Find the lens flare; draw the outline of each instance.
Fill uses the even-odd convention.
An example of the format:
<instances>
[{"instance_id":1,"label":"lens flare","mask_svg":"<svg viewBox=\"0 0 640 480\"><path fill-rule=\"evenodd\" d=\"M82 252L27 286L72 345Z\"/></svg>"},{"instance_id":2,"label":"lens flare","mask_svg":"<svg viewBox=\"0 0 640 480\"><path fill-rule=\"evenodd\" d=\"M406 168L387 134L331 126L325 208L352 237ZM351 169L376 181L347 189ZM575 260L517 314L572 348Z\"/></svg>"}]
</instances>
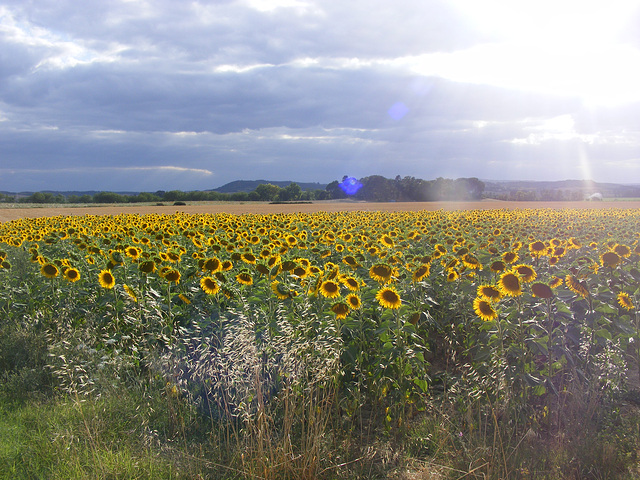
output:
<instances>
[{"instance_id":1,"label":"lens flare","mask_svg":"<svg viewBox=\"0 0 640 480\"><path fill-rule=\"evenodd\" d=\"M355 177L345 177L339 186L345 194L350 196L354 195L359 191L362 186L362 183L358 181Z\"/></svg>"}]
</instances>

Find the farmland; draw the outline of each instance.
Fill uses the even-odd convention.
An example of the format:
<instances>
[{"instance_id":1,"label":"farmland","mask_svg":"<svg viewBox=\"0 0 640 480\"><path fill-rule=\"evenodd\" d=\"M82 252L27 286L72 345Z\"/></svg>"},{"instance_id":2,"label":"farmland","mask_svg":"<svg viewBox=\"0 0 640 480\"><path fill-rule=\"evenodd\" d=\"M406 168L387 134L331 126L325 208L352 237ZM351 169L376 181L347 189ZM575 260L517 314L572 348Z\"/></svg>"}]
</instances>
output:
<instances>
[{"instance_id":1,"label":"farmland","mask_svg":"<svg viewBox=\"0 0 640 480\"><path fill-rule=\"evenodd\" d=\"M638 363L640 359L640 210L635 202L505 204L501 202L415 204L338 202L288 205L224 205L105 207L0 210L1 393L7 413L28 416L46 406L49 441L18 442L0 452L0 471L12 472L10 478L128 477L227 478L374 478L408 475L412 478L636 478L638 459ZM51 465L37 462L49 454Z\"/></svg>"}]
</instances>

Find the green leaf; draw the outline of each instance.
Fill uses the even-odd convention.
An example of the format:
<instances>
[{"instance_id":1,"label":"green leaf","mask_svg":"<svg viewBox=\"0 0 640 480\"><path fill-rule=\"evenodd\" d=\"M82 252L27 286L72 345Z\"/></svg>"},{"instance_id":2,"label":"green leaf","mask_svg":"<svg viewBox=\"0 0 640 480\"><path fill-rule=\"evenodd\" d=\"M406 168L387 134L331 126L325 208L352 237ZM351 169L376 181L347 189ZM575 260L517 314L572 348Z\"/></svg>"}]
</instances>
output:
<instances>
[{"instance_id":1,"label":"green leaf","mask_svg":"<svg viewBox=\"0 0 640 480\"><path fill-rule=\"evenodd\" d=\"M421 390L421 391L426 393L428 389L428 384L426 380L418 378L413 379L413 383L417 385Z\"/></svg>"},{"instance_id":2,"label":"green leaf","mask_svg":"<svg viewBox=\"0 0 640 480\"><path fill-rule=\"evenodd\" d=\"M601 329L600 329L595 332L597 336L611 340L612 338L611 333L607 330L603 328Z\"/></svg>"}]
</instances>

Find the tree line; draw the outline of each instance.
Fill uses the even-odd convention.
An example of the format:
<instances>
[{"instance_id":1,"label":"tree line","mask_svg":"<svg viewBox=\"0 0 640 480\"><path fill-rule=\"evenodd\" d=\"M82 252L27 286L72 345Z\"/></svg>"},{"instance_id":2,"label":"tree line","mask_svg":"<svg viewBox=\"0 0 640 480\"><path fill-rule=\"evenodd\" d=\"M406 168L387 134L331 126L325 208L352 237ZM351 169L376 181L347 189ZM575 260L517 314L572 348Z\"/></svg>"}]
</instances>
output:
<instances>
[{"instance_id":1,"label":"tree line","mask_svg":"<svg viewBox=\"0 0 640 480\"><path fill-rule=\"evenodd\" d=\"M303 190L297 183L292 183L285 187L281 187L268 183L260 185L250 192L225 193L214 191L182 191L178 190L149 192L143 192L135 194L121 194L113 192L101 192L94 194L68 195L52 192L37 192L30 195L19 197L0 193L0 202L48 204L161 203L166 202L209 201L223 201L238 202L251 201L286 202L324 200L351 198L359 200L380 202L399 201L476 200L482 198L485 184L476 178L469 178L425 180L407 176L402 178L398 176L392 179L377 175L360 178L355 182L359 187L349 194L345 192L344 183L348 177L343 177L342 181L332 181L325 189Z\"/></svg>"}]
</instances>

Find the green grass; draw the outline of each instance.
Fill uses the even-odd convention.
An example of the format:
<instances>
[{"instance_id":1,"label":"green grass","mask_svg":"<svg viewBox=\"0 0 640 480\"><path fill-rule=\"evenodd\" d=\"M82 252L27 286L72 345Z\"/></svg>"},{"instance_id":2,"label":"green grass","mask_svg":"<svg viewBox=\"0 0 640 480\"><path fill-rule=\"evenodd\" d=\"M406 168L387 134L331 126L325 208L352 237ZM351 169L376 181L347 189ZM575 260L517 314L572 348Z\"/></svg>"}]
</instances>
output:
<instances>
[{"instance_id":1,"label":"green grass","mask_svg":"<svg viewBox=\"0 0 640 480\"><path fill-rule=\"evenodd\" d=\"M30 479L34 478L53 479L121 478L195 478L198 473L193 466L167 455L157 446L149 445L144 436L145 417L129 398L125 397L79 402L74 400L18 403L3 399L0 404L0 479Z\"/></svg>"}]
</instances>

